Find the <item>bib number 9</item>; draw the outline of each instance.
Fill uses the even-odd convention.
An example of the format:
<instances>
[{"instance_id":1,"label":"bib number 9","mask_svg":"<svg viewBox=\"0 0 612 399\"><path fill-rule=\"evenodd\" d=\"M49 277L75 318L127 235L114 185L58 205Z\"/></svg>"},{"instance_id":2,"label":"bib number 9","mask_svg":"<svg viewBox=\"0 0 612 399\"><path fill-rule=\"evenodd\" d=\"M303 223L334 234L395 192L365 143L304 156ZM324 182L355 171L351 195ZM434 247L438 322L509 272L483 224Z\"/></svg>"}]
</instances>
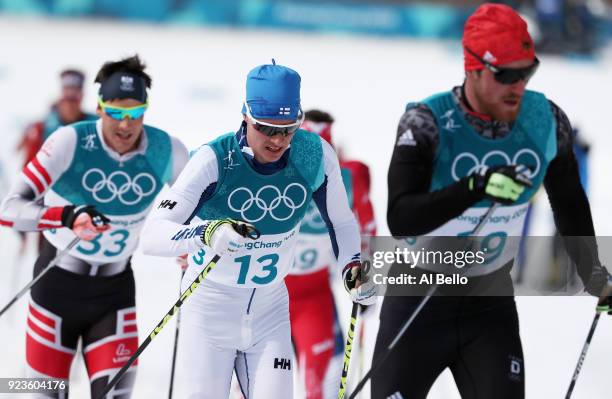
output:
<instances>
[{"instance_id":1,"label":"bib number 9","mask_svg":"<svg viewBox=\"0 0 612 399\"><path fill-rule=\"evenodd\" d=\"M304 270L312 269L315 265L318 257L318 251L315 249L308 249L301 252L296 260L296 264L299 269Z\"/></svg>"},{"instance_id":2,"label":"bib number 9","mask_svg":"<svg viewBox=\"0 0 612 399\"><path fill-rule=\"evenodd\" d=\"M483 237L479 237L476 243L480 243L479 248L473 248L471 244L467 250L483 251L484 255L485 259L484 264L487 264L492 262L501 255L505 246L507 238L507 233L503 232L495 232ZM472 231L461 233L457 235L466 237L470 235Z\"/></svg>"}]
</instances>

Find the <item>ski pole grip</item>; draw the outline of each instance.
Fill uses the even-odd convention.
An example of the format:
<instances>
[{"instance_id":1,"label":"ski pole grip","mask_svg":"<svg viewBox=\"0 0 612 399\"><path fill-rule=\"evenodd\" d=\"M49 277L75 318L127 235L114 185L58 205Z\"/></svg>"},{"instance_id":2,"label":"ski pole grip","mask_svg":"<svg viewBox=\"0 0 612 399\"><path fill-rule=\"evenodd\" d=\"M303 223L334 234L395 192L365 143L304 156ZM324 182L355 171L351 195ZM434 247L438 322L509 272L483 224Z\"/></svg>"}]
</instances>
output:
<instances>
[{"instance_id":1,"label":"ski pole grip","mask_svg":"<svg viewBox=\"0 0 612 399\"><path fill-rule=\"evenodd\" d=\"M246 238L249 238L253 240L256 240L262 235L256 227L248 223L244 222L232 222L232 226L237 233Z\"/></svg>"},{"instance_id":2,"label":"ski pole grip","mask_svg":"<svg viewBox=\"0 0 612 399\"><path fill-rule=\"evenodd\" d=\"M605 304L608 300L608 299L612 294L612 276L608 275L606 282L604 285L601 293L598 300L598 306L601 306Z\"/></svg>"}]
</instances>

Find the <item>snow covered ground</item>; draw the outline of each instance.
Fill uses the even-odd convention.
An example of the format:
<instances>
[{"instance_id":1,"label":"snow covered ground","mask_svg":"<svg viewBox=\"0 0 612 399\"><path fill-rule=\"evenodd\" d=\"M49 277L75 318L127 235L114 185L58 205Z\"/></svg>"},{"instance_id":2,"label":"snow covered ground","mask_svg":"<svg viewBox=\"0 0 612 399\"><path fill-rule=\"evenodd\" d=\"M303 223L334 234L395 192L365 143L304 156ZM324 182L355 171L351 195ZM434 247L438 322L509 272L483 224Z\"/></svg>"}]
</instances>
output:
<instances>
[{"instance_id":1,"label":"snow covered ground","mask_svg":"<svg viewBox=\"0 0 612 399\"><path fill-rule=\"evenodd\" d=\"M95 21L57 21L0 17L0 133L0 161L7 180L13 181L21 163L14 149L25 122L43 115L58 92L57 73L67 65L85 69L90 83L102 63L138 52L147 63L154 80L146 122L158 126L181 138L191 148L238 127L247 71L276 57L277 62L294 68L301 73L303 107L327 109L336 117L335 138L347 156L361 159L371 166L373 177L373 196L380 234L386 234L386 173L398 120L407 101L421 99L434 92L445 90L462 81L462 61L459 43L365 38L277 32L262 32L123 24ZM612 169L608 89L612 85L612 51L607 50L597 62L573 61L542 56L542 66L529 86L544 92L565 110L593 146L591 164L591 203L598 235L612 235L612 191L608 174ZM525 356L527 398L558 398L564 395L593 316L594 300L587 297L517 297ZM147 257L137 252L133 262L136 276L139 329L142 337L151 330L177 297L180 273L173 260ZM591 399L610 398L612 341L604 338L612 332L612 321L604 316L600 322L573 397ZM134 398L166 398L174 333L172 321L142 355ZM24 256L19 256L17 235L7 229L0 229L0 306L30 279L34 255L33 245ZM24 331L26 300L22 300L0 319L0 377L23 376ZM459 398L449 373L444 373L428 397L435 399ZM71 387L75 398L88 398L86 377L81 366ZM95 109L95 86L88 85L85 101L87 109ZM350 305L343 296L341 318L347 322ZM549 223L541 221L534 229L548 235ZM182 387L178 386L175 397L180 399ZM375 321L366 332L375 333Z\"/></svg>"}]
</instances>

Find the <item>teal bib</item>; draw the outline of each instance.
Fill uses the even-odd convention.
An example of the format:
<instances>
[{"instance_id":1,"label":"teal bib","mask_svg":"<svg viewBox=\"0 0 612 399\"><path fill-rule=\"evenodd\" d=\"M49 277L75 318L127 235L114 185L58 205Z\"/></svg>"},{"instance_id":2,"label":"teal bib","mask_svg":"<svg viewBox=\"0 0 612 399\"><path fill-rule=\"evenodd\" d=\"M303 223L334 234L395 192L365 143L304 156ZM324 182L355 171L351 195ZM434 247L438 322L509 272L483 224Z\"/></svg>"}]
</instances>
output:
<instances>
[{"instance_id":1,"label":"teal bib","mask_svg":"<svg viewBox=\"0 0 612 399\"><path fill-rule=\"evenodd\" d=\"M209 143L217 158L219 176L215 190L196 215L203 220L216 219L227 217L243 220L254 224L263 235L272 234L280 234L292 230L303 218L313 193L324 182L323 157L322 147L319 136L299 129L293 137L287 166L274 174L264 175L255 171L244 157L233 133L226 134Z\"/></svg>"},{"instance_id":2,"label":"teal bib","mask_svg":"<svg viewBox=\"0 0 612 399\"><path fill-rule=\"evenodd\" d=\"M526 189L515 204L526 203L535 194L542 183L549 163L556 155L557 150L556 133L556 123L548 101L543 94L531 91L526 91L522 101L520 112L512 129L506 137L499 139L490 139L480 136L468 123L452 97L452 92L441 93L428 98L424 102L433 112L438 126L439 134L439 143L434 161L433 174L430 191L435 191L452 184L475 171L478 167L484 165L488 166L522 164L530 169L529 175L534 187ZM482 201L477 207L488 207L491 201Z\"/></svg>"},{"instance_id":3,"label":"teal bib","mask_svg":"<svg viewBox=\"0 0 612 399\"><path fill-rule=\"evenodd\" d=\"M148 208L165 183L172 178L172 160L171 141L168 134L150 126L145 126L148 144L145 154L139 154L122 163L111 158L103 148L96 130L96 121L87 121L70 125L77 131L77 144L72 162L67 170L52 186L52 190L70 203L95 205L98 210L107 215L127 215L141 212Z\"/></svg>"}]
</instances>

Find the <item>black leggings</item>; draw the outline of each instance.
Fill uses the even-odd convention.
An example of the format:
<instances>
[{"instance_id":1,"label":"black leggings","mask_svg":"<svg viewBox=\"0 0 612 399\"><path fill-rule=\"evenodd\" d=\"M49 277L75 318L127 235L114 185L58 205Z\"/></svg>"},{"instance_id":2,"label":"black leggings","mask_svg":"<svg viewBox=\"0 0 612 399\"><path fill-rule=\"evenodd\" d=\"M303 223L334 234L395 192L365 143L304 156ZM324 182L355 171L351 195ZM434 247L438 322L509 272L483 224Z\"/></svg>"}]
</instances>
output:
<instances>
[{"instance_id":1,"label":"black leggings","mask_svg":"<svg viewBox=\"0 0 612 399\"><path fill-rule=\"evenodd\" d=\"M409 399L425 399L432 385L446 367L450 369L463 399L524 399L524 369L522 348L519 332L518 317L513 297L439 297L432 297L398 343L379 371L372 376L372 399L402 398ZM421 297L388 297L384 300L380 317L380 325L373 360L379 358L422 299Z\"/></svg>"},{"instance_id":2,"label":"black leggings","mask_svg":"<svg viewBox=\"0 0 612 399\"><path fill-rule=\"evenodd\" d=\"M94 277L76 274L54 266L32 289L26 333L26 358L31 376L49 377L67 380L80 337L83 347L83 356L89 376L92 397L97 397L117 371L135 351L138 345L135 303L135 286L132 270L129 266L126 270L116 275L105 277ZM135 378L136 366L132 366L126 374L108 396L117 399L126 399L130 397ZM57 253L56 249L47 241L43 239L43 248L34 268L34 276L40 273ZM66 395L50 395L50 397L62 398Z\"/></svg>"}]
</instances>

